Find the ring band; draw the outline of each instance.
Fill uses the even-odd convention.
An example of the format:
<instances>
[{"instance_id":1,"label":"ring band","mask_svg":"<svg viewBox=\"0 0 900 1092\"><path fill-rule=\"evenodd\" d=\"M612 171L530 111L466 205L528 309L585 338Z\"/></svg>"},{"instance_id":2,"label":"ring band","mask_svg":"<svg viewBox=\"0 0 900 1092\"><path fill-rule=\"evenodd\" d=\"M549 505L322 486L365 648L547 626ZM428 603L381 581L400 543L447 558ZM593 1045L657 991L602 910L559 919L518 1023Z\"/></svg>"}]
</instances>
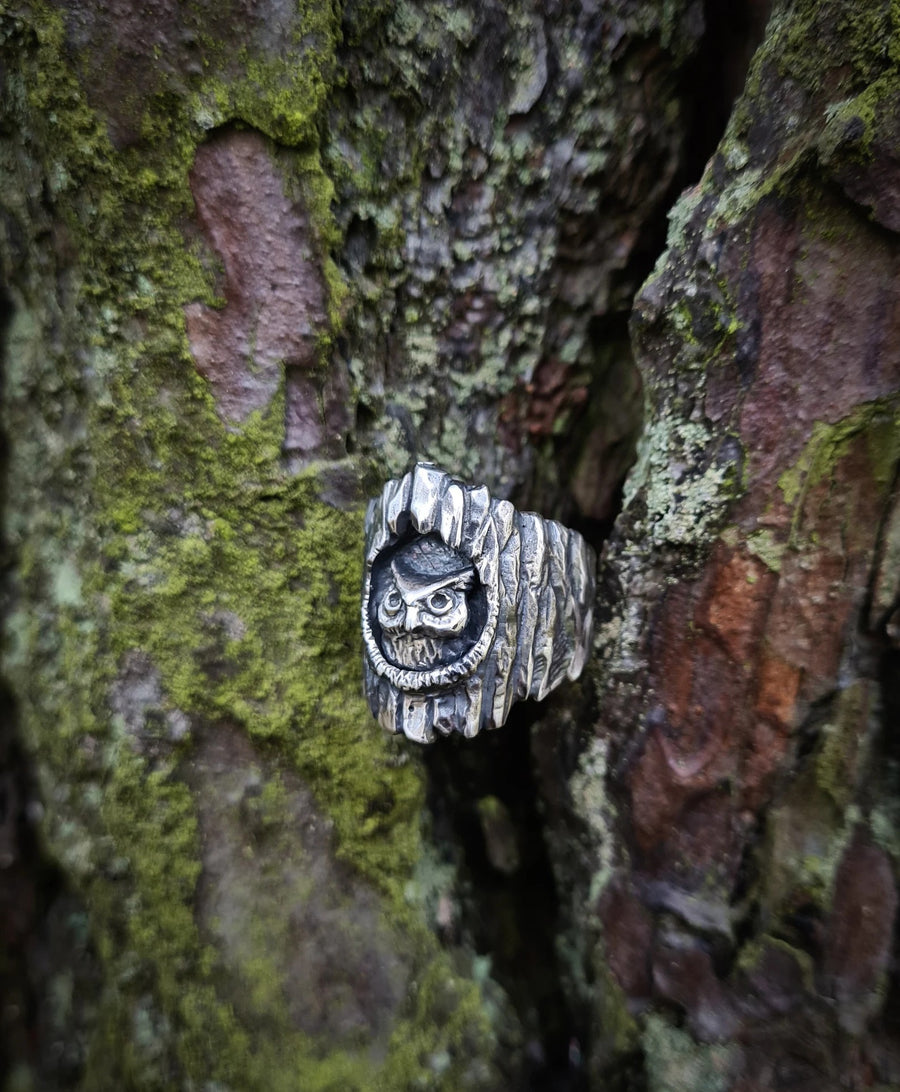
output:
<instances>
[{"instance_id":1,"label":"ring band","mask_svg":"<svg viewBox=\"0 0 900 1092\"><path fill-rule=\"evenodd\" d=\"M366 518L362 627L365 650L365 688L371 710L383 726L424 744L456 731L467 737L503 725L514 701L525 698L542 699L565 679L580 675L591 647L596 554L578 533L532 513L519 513L509 501L493 499L485 486L466 486L431 464L420 463L401 479L387 482L380 497L370 502Z\"/></svg>"}]
</instances>

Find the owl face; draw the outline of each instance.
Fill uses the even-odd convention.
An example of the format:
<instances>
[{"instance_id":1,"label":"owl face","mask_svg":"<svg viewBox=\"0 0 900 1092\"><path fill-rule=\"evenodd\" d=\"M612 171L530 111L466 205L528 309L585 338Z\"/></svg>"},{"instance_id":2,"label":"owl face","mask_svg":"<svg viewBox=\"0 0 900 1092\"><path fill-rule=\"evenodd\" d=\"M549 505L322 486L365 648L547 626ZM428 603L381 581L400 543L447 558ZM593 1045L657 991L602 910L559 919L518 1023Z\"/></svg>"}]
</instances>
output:
<instances>
[{"instance_id":1,"label":"owl face","mask_svg":"<svg viewBox=\"0 0 900 1092\"><path fill-rule=\"evenodd\" d=\"M444 546L420 540L413 547L395 557L384 572L378 588L376 615L381 631L381 640L385 656L397 666L422 670L448 663L462 655L467 646L465 632L470 620L468 593L476 582L474 567Z\"/></svg>"},{"instance_id":2,"label":"owl face","mask_svg":"<svg viewBox=\"0 0 900 1092\"><path fill-rule=\"evenodd\" d=\"M410 632L439 638L461 634L468 622L468 610L465 593L465 578L453 577L423 587L408 587L394 571L394 578L387 590L378 608L378 619L385 633Z\"/></svg>"}]
</instances>

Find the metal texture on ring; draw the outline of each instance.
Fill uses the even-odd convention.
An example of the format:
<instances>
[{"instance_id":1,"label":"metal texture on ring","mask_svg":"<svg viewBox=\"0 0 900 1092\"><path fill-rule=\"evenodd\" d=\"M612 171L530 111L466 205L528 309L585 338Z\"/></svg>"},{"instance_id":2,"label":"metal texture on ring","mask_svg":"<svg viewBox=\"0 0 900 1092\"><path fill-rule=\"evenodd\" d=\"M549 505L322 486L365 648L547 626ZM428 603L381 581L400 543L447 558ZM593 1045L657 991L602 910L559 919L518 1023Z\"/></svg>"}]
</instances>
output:
<instances>
[{"instance_id":1,"label":"metal texture on ring","mask_svg":"<svg viewBox=\"0 0 900 1092\"><path fill-rule=\"evenodd\" d=\"M540 700L565 679L578 678L589 653L592 628L596 557L580 534L532 513L519 513L509 501L493 499L485 486L467 486L431 464L420 463L401 479L387 482L380 497L371 501L367 512L362 620L365 655L365 689L372 712L384 726L422 744L456 731L468 737L503 724L514 701L530 697Z\"/></svg>"}]
</instances>

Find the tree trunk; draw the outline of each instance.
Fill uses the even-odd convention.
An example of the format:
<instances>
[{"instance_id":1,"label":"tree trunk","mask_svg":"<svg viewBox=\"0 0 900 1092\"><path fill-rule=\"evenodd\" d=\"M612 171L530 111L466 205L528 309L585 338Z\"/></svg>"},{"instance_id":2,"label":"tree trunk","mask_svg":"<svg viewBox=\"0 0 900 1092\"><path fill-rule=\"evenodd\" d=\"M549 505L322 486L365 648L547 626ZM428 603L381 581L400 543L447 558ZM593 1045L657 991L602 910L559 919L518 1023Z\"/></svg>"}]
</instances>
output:
<instances>
[{"instance_id":1,"label":"tree trunk","mask_svg":"<svg viewBox=\"0 0 900 1092\"><path fill-rule=\"evenodd\" d=\"M900 344L896 68L900 38L887 5L870 5L858 20L837 3L787 5L776 10L722 142L697 187L683 195L670 216L668 249L636 301L631 329L649 406L637 465L627 483L624 507L604 557L597 725L570 785L591 846L572 918L602 985L591 990L600 1068L628 1042L641 1051L651 1088L860 1088L900 1081L894 932L897 906L897 727L900 708L898 461L900 454Z\"/></svg>"},{"instance_id":2,"label":"tree trunk","mask_svg":"<svg viewBox=\"0 0 900 1092\"><path fill-rule=\"evenodd\" d=\"M816 0L776 8L717 153L670 215L668 248L633 305L661 245L660 222L673 197L711 151L724 97L742 74L766 12L749 1L729 18L700 3L508 3L94 5L17 3L3 13L3 212L6 645L3 812L2 1055L9 1089L777 1089L888 1086L900 1082L895 951L900 620L898 246L898 36L889 5ZM569 524L602 545L596 652L585 682L515 711L503 730L422 749L383 734L362 701L359 611L364 500L420 458Z\"/></svg>"}]
</instances>

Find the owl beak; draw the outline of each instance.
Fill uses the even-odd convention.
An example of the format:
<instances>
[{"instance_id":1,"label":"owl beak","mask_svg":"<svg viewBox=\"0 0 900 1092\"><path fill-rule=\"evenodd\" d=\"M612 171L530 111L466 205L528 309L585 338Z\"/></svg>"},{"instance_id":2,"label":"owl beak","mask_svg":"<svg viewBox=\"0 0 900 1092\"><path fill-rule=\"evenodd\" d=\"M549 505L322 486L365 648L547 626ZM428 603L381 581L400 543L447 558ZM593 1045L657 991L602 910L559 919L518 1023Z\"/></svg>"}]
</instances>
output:
<instances>
[{"instance_id":1,"label":"owl beak","mask_svg":"<svg viewBox=\"0 0 900 1092\"><path fill-rule=\"evenodd\" d=\"M408 604L406 610L404 624L404 629L408 632L413 632L419 627L420 619L419 607L414 604Z\"/></svg>"}]
</instances>

